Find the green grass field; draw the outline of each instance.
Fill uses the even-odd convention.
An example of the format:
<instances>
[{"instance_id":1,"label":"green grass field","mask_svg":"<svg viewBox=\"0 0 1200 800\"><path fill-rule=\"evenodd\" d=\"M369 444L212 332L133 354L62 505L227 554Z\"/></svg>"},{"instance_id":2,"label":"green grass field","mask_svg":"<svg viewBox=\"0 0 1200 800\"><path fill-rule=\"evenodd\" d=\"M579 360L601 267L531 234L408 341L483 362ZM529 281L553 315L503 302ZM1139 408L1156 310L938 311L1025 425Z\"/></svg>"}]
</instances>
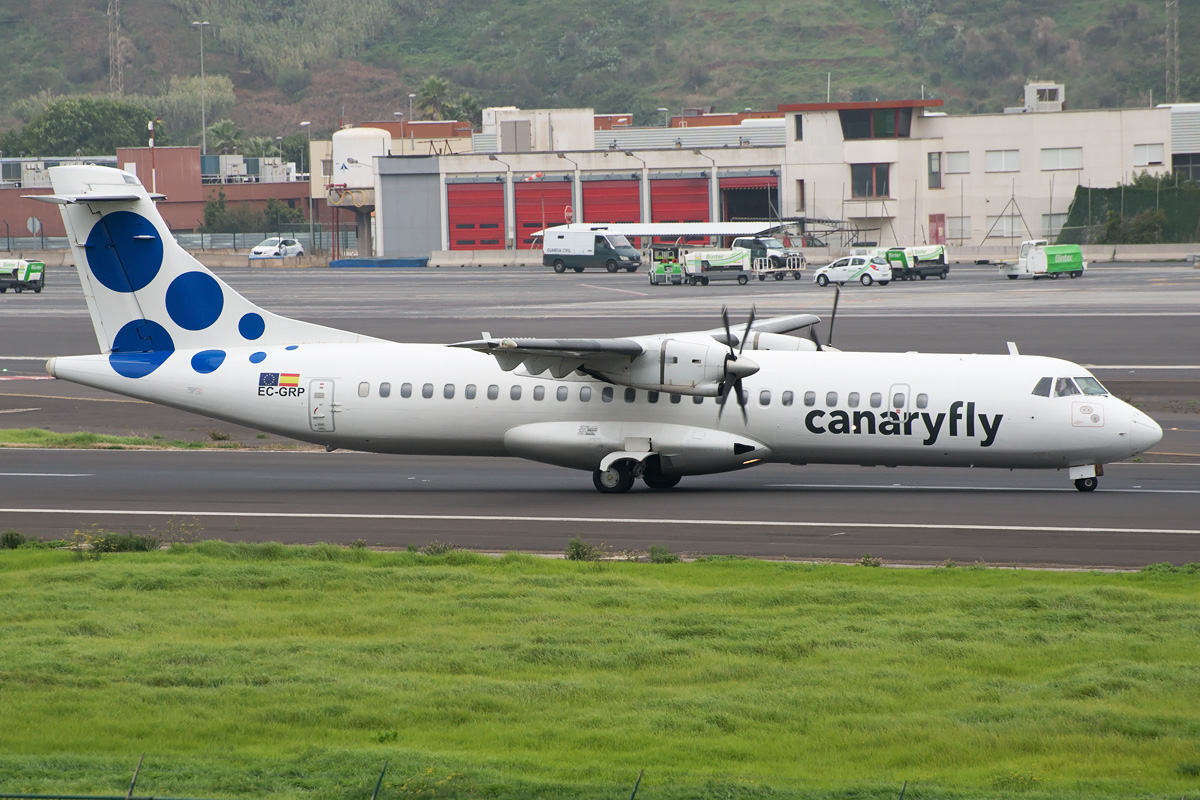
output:
<instances>
[{"instance_id":1,"label":"green grass field","mask_svg":"<svg viewBox=\"0 0 1200 800\"><path fill-rule=\"evenodd\" d=\"M107 554L93 562L59 550L0 550L0 793L124 794L139 754L147 752L137 794L200 797L368 797L383 761L391 762L381 797L610 798L627 796L640 769L646 769L638 798L892 798L906 779L909 798L1178 798L1200 787L1200 574L1167 568L1126 574L1065 573L963 568L908 570L719 559L680 564L580 563L512 555L494 559L457 551L440 557L323 546L305 548L208 542L155 553Z\"/></svg>"}]
</instances>

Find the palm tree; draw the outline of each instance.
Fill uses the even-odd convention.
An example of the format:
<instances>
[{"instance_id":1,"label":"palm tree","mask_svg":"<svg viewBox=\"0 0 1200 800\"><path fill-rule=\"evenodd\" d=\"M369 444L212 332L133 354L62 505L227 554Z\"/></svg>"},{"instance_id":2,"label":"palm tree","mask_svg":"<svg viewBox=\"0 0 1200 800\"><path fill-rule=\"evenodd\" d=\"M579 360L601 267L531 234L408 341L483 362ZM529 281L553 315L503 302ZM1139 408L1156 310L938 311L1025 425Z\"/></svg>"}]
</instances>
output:
<instances>
[{"instance_id":1,"label":"palm tree","mask_svg":"<svg viewBox=\"0 0 1200 800\"><path fill-rule=\"evenodd\" d=\"M208 128L207 135L212 145L213 150L220 154L229 154L235 152L242 146L246 136L246 132L240 128L232 120L224 119L213 124Z\"/></svg>"},{"instance_id":2,"label":"palm tree","mask_svg":"<svg viewBox=\"0 0 1200 800\"><path fill-rule=\"evenodd\" d=\"M430 76L424 83L418 91L418 102L423 114L429 119L444 119L447 104L449 100L449 87L446 81L436 76Z\"/></svg>"}]
</instances>

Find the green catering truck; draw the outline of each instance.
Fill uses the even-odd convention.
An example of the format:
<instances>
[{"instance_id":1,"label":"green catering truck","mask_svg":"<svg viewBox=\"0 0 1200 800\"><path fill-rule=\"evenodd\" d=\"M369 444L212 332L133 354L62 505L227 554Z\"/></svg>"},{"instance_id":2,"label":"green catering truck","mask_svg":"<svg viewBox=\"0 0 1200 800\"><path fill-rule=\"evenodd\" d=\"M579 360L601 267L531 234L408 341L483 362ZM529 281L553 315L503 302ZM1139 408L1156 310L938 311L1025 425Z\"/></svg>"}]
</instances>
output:
<instances>
[{"instance_id":1,"label":"green catering truck","mask_svg":"<svg viewBox=\"0 0 1200 800\"><path fill-rule=\"evenodd\" d=\"M0 264L0 293L5 293L11 287L16 294L30 288L34 293L40 293L45 284L45 272L44 263L40 261L29 261L21 259L1 259Z\"/></svg>"},{"instance_id":2,"label":"green catering truck","mask_svg":"<svg viewBox=\"0 0 1200 800\"><path fill-rule=\"evenodd\" d=\"M1083 260L1081 248L1077 245L1049 245L1045 239L1022 242L1017 262L1006 262L1000 265L999 272L1013 281L1023 275L1028 275L1035 279L1045 277L1055 279L1064 274L1074 278L1082 277L1087 265Z\"/></svg>"}]
</instances>

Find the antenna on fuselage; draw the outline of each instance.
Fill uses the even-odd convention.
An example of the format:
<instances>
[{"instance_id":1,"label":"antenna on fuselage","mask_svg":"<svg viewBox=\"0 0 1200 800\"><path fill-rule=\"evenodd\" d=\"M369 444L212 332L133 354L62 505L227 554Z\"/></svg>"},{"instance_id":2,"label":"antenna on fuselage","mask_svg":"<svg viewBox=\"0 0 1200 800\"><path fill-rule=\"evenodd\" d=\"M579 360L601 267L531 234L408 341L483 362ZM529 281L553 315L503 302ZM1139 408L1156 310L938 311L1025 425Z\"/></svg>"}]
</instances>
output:
<instances>
[{"instance_id":1,"label":"antenna on fuselage","mask_svg":"<svg viewBox=\"0 0 1200 800\"><path fill-rule=\"evenodd\" d=\"M825 345L822 345L815 331L815 324L809 327L809 335L815 346L818 351L822 351L832 344L832 334L839 298L840 300L840 287L835 286L835 296L831 313L829 320L829 331Z\"/></svg>"}]
</instances>

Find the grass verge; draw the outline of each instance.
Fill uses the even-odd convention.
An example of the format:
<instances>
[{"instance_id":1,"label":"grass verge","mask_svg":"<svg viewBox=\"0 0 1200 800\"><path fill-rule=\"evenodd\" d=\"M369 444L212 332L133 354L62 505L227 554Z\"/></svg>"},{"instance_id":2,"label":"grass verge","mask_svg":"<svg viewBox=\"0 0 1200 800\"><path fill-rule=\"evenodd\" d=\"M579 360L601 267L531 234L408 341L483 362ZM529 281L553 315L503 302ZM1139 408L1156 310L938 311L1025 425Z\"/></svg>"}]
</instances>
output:
<instances>
[{"instance_id":1,"label":"grass verge","mask_svg":"<svg viewBox=\"0 0 1200 800\"><path fill-rule=\"evenodd\" d=\"M380 553L363 548L203 543L152 553L106 554L96 562L48 550L0 550L0 792L117 793L141 751L149 752L137 792L171 796L288 798L368 795L384 759L392 762L381 797L617 797L645 769L639 798L893 797L904 779L913 798L1168 798L1195 791L1200 773L1200 669L1194 644L1200 631L1200 575L1163 567L1134 574L1064 573L972 569L890 570L722 559L660 564L553 561L517 555L493 559L461 551Z\"/></svg>"},{"instance_id":2,"label":"grass verge","mask_svg":"<svg viewBox=\"0 0 1200 800\"><path fill-rule=\"evenodd\" d=\"M164 449L236 449L242 446L237 442L218 440L202 441L169 440L132 436L114 436L87 432L57 433L41 429L0 429L0 447L9 446L66 449L95 449L100 448L121 449L130 447Z\"/></svg>"}]
</instances>

